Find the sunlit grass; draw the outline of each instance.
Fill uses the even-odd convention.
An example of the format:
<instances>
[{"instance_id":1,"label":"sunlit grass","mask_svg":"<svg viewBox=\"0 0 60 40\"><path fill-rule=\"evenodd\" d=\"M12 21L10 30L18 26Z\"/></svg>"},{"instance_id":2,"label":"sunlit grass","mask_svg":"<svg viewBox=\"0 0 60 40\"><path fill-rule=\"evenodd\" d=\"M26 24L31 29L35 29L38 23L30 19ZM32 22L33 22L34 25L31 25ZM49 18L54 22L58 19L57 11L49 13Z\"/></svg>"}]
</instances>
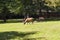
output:
<instances>
[{"instance_id":1,"label":"sunlit grass","mask_svg":"<svg viewBox=\"0 0 60 40\"><path fill-rule=\"evenodd\" d=\"M60 40L60 21L47 21L45 22L36 22L32 24L31 23L29 24L24 25L23 23L4 23L0 24L0 32L4 32L9 31L7 32L11 31L22 32L32 32L36 31L37 33L31 35L27 35L28 38L35 38L44 37L40 40L47 40L45 39L50 40ZM19 40L17 39L21 37L19 37L18 37L13 40ZM12 40L12 39L11 38L11 40Z\"/></svg>"}]
</instances>

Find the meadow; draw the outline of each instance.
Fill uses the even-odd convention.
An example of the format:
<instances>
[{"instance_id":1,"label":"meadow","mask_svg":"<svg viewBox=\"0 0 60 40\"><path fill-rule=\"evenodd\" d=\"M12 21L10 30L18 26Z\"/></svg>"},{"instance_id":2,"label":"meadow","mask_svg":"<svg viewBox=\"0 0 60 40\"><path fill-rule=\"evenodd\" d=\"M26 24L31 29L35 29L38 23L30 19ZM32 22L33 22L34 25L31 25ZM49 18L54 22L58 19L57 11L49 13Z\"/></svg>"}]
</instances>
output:
<instances>
[{"instance_id":1,"label":"meadow","mask_svg":"<svg viewBox=\"0 0 60 40\"><path fill-rule=\"evenodd\" d=\"M4 23L0 23L0 40L60 40L60 21L46 21L42 22L35 22L32 24L33 23L27 24L24 25L23 22L18 22Z\"/></svg>"}]
</instances>

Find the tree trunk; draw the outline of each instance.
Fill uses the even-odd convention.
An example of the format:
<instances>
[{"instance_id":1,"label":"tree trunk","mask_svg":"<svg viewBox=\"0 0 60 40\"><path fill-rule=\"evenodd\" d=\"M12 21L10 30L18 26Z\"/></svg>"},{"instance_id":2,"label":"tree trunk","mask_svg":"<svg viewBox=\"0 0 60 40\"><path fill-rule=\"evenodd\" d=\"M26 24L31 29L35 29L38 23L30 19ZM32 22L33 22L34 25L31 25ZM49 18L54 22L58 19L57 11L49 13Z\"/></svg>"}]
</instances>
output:
<instances>
[{"instance_id":1,"label":"tree trunk","mask_svg":"<svg viewBox=\"0 0 60 40\"><path fill-rule=\"evenodd\" d=\"M2 19L5 21L3 22L6 22L6 18Z\"/></svg>"}]
</instances>

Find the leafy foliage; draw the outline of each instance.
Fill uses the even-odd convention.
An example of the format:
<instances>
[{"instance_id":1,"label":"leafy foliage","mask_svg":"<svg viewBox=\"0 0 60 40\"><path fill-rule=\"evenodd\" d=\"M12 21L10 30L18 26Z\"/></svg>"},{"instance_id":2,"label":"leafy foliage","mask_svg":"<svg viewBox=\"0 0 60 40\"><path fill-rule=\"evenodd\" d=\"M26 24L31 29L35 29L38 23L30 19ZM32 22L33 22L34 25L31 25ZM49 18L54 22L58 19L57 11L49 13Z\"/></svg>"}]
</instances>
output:
<instances>
[{"instance_id":1,"label":"leafy foliage","mask_svg":"<svg viewBox=\"0 0 60 40\"><path fill-rule=\"evenodd\" d=\"M11 13L15 13L15 14L19 13L22 14L23 12L23 15L27 16L25 15L38 14L38 15L43 13L41 13L42 11L40 10L45 10L50 11L48 10L60 11L60 0L1 0L0 3L0 12L1 14L5 5L7 9L8 7L8 9L10 12Z\"/></svg>"},{"instance_id":2,"label":"leafy foliage","mask_svg":"<svg viewBox=\"0 0 60 40\"><path fill-rule=\"evenodd\" d=\"M17 13L21 11L19 10L23 7L22 6L21 0L1 0L0 3L0 10L2 10L2 9L5 5L8 9L9 7L10 12L12 12Z\"/></svg>"},{"instance_id":3,"label":"leafy foliage","mask_svg":"<svg viewBox=\"0 0 60 40\"><path fill-rule=\"evenodd\" d=\"M44 2L48 3L46 5L53 8L54 8L57 12L59 8L60 11L60 0L47 0Z\"/></svg>"}]
</instances>

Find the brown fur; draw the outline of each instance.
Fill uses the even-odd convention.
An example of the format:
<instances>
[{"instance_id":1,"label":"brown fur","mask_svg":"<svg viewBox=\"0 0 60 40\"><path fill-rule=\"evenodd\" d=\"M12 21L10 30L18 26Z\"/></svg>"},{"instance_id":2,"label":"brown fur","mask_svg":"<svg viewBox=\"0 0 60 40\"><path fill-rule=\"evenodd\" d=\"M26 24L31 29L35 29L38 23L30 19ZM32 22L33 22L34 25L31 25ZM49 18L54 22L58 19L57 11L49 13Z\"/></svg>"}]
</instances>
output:
<instances>
[{"instance_id":1,"label":"brown fur","mask_svg":"<svg viewBox=\"0 0 60 40\"><path fill-rule=\"evenodd\" d=\"M33 19L35 18L26 18L24 22L24 24L31 22L33 23Z\"/></svg>"}]
</instances>

